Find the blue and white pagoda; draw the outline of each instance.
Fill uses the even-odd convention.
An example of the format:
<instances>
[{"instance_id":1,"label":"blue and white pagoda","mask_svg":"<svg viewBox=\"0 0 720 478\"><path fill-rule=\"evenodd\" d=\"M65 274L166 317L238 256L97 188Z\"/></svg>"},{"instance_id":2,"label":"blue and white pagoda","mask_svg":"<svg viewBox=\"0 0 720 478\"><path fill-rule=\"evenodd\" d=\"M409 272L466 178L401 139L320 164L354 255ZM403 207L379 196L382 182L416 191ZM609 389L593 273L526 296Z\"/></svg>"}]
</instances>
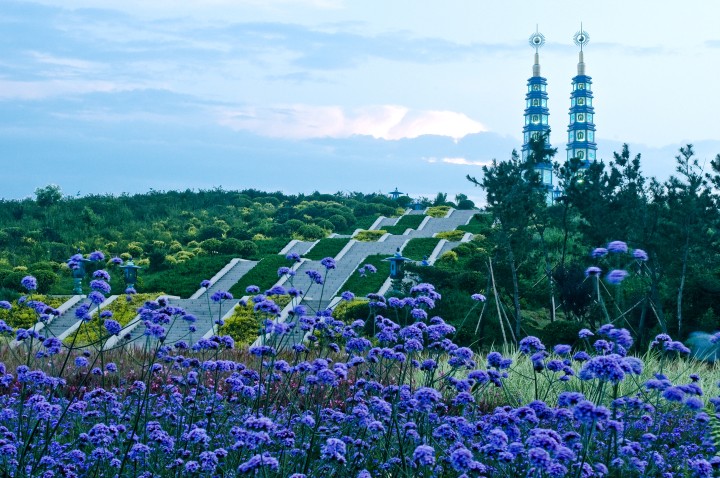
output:
<instances>
[{"instance_id":1,"label":"blue and white pagoda","mask_svg":"<svg viewBox=\"0 0 720 478\"><path fill-rule=\"evenodd\" d=\"M585 74L585 66L583 54L583 48L589 41L589 35L583 30L581 25L580 31L575 34L574 39L575 44L580 47L577 74L572 80L571 106L569 112L569 119L567 150L567 159L577 158L583 162L583 167L587 168L591 162L596 160L597 145L595 141L595 131L592 86L591 77Z\"/></svg>"},{"instance_id":2,"label":"blue and white pagoda","mask_svg":"<svg viewBox=\"0 0 720 478\"><path fill-rule=\"evenodd\" d=\"M533 75L527 81L526 108L524 114L524 126L523 130L524 142L522 148L522 159L527 161L532 153L531 141L537 141L544 138L546 151L551 149L550 142L549 111L548 107L547 80L540 73L539 54L538 49L544 45L545 37L537 31L529 37L530 44L535 50L533 69ZM552 164L548 157L536 164L535 168L545 188L552 191L553 181Z\"/></svg>"}]
</instances>

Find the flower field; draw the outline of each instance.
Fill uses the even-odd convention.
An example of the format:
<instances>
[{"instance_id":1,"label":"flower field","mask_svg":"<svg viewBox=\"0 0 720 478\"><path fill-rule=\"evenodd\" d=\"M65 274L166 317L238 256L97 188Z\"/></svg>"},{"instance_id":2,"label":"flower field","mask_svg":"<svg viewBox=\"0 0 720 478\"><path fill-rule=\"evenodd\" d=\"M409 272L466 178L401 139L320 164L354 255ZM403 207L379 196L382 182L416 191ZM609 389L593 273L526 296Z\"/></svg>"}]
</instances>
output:
<instances>
[{"instance_id":1,"label":"flower field","mask_svg":"<svg viewBox=\"0 0 720 478\"><path fill-rule=\"evenodd\" d=\"M717 476L720 472L719 367L687 358L688 348L664 334L658 335L647 350L635 350L631 332L607 323L594 331L583 329L574 348L564 344L549 348L531 335L520 340L516 350L494 351L482 356L453 343L455 328L432 313L440 296L430 284L416 284L404 298L370 295L370 316L348 323L334 319L331 310L311 311L302 305L298 290L288 296L278 287L263 293L254 285L247 289L264 344L237 349L231 336L216 336L191 342L164 343L170 328L192 328L192 316L162 301L147 301L138 309L146 332L139 341L104 348L101 343L123 333L124 324L106 310L98 346L83 348L0 322L4 342L0 354L0 466L4 476L133 477L197 476L324 477L649 477ZM41 308L34 299L34 278L23 278L27 299L15 305L0 301L4 311L32 303L37 315L52 315L52 307ZM103 302L109 276L105 271L96 271L90 296L96 307ZM271 299L278 296L297 305L285 321L276 320L281 308ZM227 292L215 292L211 299L218 303L233 297ZM304 332L305 341L294 340L296 328ZM335 261L322 261L330 273ZM486 297L475 293L472 299L481 303Z\"/></svg>"}]
</instances>

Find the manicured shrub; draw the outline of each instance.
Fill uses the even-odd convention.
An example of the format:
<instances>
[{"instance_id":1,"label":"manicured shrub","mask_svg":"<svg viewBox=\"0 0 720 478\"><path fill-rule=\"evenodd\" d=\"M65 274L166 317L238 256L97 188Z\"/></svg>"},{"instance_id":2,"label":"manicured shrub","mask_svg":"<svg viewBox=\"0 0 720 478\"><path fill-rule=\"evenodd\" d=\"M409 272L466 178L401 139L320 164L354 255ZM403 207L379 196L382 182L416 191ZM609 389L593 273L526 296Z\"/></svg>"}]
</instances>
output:
<instances>
[{"instance_id":1,"label":"manicured shrub","mask_svg":"<svg viewBox=\"0 0 720 478\"><path fill-rule=\"evenodd\" d=\"M236 255L239 258L245 258L245 259L256 256L260 250L254 241L243 241L233 238L223 240L219 248L219 252L226 254Z\"/></svg>"},{"instance_id":2,"label":"manicured shrub","mask_svg":"<svg viewBox=\"0 0 720 478\"><path fill-rule=\"evenodd\" d=\"M358 241L367 242L375 242L380 239L388 231L384 230L362 230L357 233L353 238Z\"/></svg>"},{"instance_id":3,"label":"manicured shrub","mask_svg":"<svg viewBox=\"0 0 720 478\"><path fill-rule=\"evenodd\" d=\"M318 240L328 235L328 231L315 224L303 224L298 230L296 234L298 239L307 241L311 241Z\"/></svg>"},{"instance_id":4,"label":"manicured shrub","mask_svg":"<svg viewBox=\"0 0 720 478\"><path fill-rule=\"evenodd\" d=\"M251 301L244 305L240 304L236 305L233 314L228 318L220 329L220 334L231 336L239 346L250 344L256 340L259 334L262 321L260 315L254 312L254 303ZM272 298L279 308L283 308L290 302L291 298L287 295L273 296Z\"/></svg>"},{"instance_id":5,"label":"manicured shrub","mask_svg":"<svg viewBox=\"0 0 720 478\"><path fill-rule=\"evenodd\" d=\"M437 233L435 237L439 239L443 239L447 240L451 242L455 242L459 241L464 237L465 233L464 231L456 230L450 231L445 231Z\"/></svg>"},{"instance_id":6,"label":"manicured shrub","mask_svg":"<svg viewBox=\"0 0 720 478\"><path fill-rule=\"evenodd\" d=\"M38 322L39 315L36 309L31 305L41 303L53 308L56 308L63 304L66 298L52 297L35 294L30 296L24 296L29 301L21 304L16 300L11 302L12 308L7 310L0 307L0 320L3 320L8 325L13 328L30 328Z\"/></svg>"},{"instance_id":7,"label":"manicured shrub","mask_svg":"<svg viewBox=\"0 0 720 478\"><path fill-rule=\"evenodd\" d=\"M91 320L83 323L75 332L67 337L64 341L67 345L73 343L79 347L90 345L99 346L102 338L106 336L108 332L104 325L106 318L100 317L99 312L108 311L112 313L111 319L119 323L122 328L128 325L138 314L138 309L147 301L155 300L161 294L153 293L151 294L142 294L124 295L120 296L105 308L98 312L94 313Z\"/></svg>"},{"instance_id":8,"label":"manicured shrub","mask_svg":"<svg viewBox=\"0 0 720 478\"><path fill-rule=\"evenodd\" d=\"M434 206L429 208L426 212L427 215L436 218L441 218L446 217L450 209L450 206Z\"/></svg>"}]
</instances>

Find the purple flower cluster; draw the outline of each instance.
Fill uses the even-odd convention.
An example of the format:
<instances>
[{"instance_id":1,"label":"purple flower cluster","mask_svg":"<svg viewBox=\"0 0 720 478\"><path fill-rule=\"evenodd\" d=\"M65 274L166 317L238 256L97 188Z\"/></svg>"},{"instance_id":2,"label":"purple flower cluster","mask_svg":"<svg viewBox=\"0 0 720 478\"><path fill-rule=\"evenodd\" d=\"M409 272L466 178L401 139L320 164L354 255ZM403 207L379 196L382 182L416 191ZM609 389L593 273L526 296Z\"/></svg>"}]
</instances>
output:
<instances>
[{"instance_id":1,"label":"purple flower cluster","mask_svg":"<svg viewBox=\"0 0 720 478\"><path fill-rule=\"evenodd\" d=\"M568 476L715 476L720 470L717 445L709 438L712 418L705 401L720 410L718 392L703 388L702 376L692 375L685 381L657 373L649 381L640 378L647 364L628 353L634 343L629 331L610 325L580 332L582 351L563 344L548 348L536 337L523 337L515 360L492 351L483 360L474 351L453 342L455 327L428 313L442 297L430 284L417 284L408 298L387 298L371 293L377 311L391 313L393 319L373 313L367 325L361 319L348 323L336 320L328 309L309 313L309 307L294 304L286 322L261 321L262 340L242 353L232 352L235 344L230 337L191 338L165 344L175 326L191 327L190 314L161 300L148 302L138 311L149 346L145 353L132 352L131 360L107 361L101 349L68 350L57 337L43 337L33 330L17 330L18 340L36 340L41 353L11 367L0 363L0 462L7 476L94 476L107 472L115 476L287 476L295 478L346 474L351 477L396 476ZM261 318L280 312L270 295L289 295L290 291L275 287L260 296L258 288L252 301ZM668 336L658 335L652 345L663 354L676 355L681 347ZM110 335L123 333L121 325L106 314L103 327ZM305 332L306 341L288 342L294 329ZM77 309L82 320L90 313L88 305ZM28 433L37 423L43 433Z\"/></svg>"}]
</instances>

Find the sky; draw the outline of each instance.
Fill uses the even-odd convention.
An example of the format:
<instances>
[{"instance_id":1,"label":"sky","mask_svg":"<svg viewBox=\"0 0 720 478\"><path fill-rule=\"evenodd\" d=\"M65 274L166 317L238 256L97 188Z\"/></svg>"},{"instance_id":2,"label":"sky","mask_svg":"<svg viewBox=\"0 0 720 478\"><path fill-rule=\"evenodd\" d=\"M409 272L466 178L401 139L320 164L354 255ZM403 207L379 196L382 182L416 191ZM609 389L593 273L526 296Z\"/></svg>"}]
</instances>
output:
<instances>
[{"instance_id":1,"label":"sky","mask_svg":"<svg viewBox=\"0 0 720 478\"><path fill-rule=\"evenodd\" d=\"M540 51L541 72L548 80L551 141L564 159L571 78L577 73L577 48L571 41L581 22L591 38L585 52L586 73L593 78L599 158L608 162L624 142L643 157L643 171L664 180L673 172L678 147L692 142L702 163L720 153L720 129L716 128L720 97L714 90L720 73L720 31L716 27L720 3L695 0L577 2L573 1L397 0L0 0L0 198L17 199L33 195L35 188L57 183L68 196L173 189L250 188L297 193L350 191L389 192L396 187L414 197L464 193L480 203L483 195L466 180L465 175L481 176L481 167L495 159L504 159L521 146L526 81L532 73L533 51L527 39L538 27L548 41Z\"/></svg>"}]
</instances>

